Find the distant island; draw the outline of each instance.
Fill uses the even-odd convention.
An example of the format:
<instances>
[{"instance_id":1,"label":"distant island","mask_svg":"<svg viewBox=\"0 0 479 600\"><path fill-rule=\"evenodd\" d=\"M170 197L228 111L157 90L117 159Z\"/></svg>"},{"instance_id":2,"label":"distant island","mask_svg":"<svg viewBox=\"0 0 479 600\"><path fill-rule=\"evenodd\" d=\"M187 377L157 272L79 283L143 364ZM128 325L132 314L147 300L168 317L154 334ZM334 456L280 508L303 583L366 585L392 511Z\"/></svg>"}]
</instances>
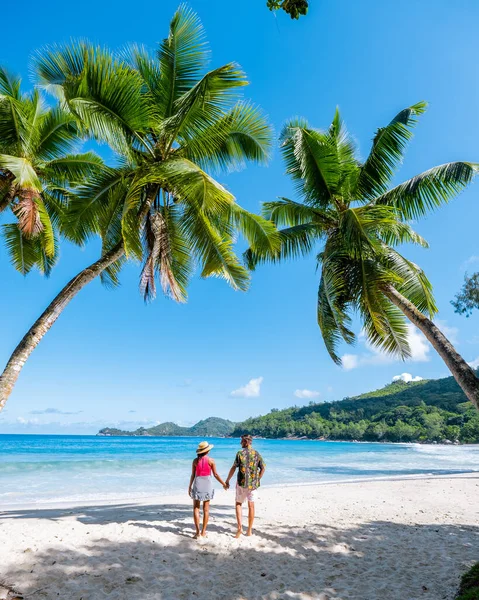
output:
<instances>
[{"instance_id":1,"label":"distant island","mask_svg":"<svg viewBox=\"0 0 479 600\"><path fill-rule=\"evenodd\" d=\"M215 417L210 417L197 423L191 427L182 427L172 422L165 422L150 428L140 428L134 431L125 431L114 428L108 428L101 429L97 435L104 436L181 436L218 437L226 437L232 434L236 424L228 420Z\"/></svg>"},{"instance_id":2,"label":"distant island","mask_svg":"<svg viewBox=\"0 0 479 600\"><path fill-rule=\"evenodd\" d=\"M397 442L446 443L479 443L479 413L466 398L453 377L443 379L412 382L397 381L387 385L381 389L338 401L325 403L312 403L303 407L293 407L281 410L274 409L267 415L249 418L240 424L214 417L203 420L191 427L181 427L170 421L150 428L140 428L132 432L111 428L103 428L98 435L115 436L189 436L212 437L237 437L246 432L258 437L269 438L290 438Z\"/></svg>"}]
</instances>

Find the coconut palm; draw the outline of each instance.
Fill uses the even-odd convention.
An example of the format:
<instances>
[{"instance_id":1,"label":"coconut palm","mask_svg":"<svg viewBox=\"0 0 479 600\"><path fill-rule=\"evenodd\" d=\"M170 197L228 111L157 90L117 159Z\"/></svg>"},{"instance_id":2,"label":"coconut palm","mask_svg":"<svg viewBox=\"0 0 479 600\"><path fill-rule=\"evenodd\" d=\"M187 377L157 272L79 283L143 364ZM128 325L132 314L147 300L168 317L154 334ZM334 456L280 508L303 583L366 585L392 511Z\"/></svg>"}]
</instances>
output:
<instances>
[{"instance_id":1,"label":"coconut palm","mask_svg":"<svg viewBox=\"0 0 479 600\"><path fill-rule=\"evenodd\" d=\"M391 188L390 184L418 117L427 107L421 102L402 111L385 127L379 129L374 138L370 154L364 162L360 161L354 143L345 128L337 111L329 129L323 132L312 128L302 119L293 120L286 125L281 136L281 147L287 171L294 183L302 203L284 198L264 204L264 215L280 226L281 252L271 255L251 249L246 254L251 269L260 262L282 260L310 254L320 242L322 246L317 257L320 278L317 306L317 319L327 350L335 363L342 364L337 352L337 344L342 340L351 345L355 340L351 316L354 311L359 315L366 338L375 347L404 359L410 356L405 316L420 329L442 358L469 399L479 407L479 379L432 320L437 311L430 282L420 268L397 251L397 246L407 243L428 247L426 241L412 229L410 222L449 201L467 186L477 171L477 165L465 162L454 162L435 167Z\"/></svg>"},{"instance_id":2,"label":"coconut palm","mask_svg":"<svg viewBox=\"0 0 479 600\"><path fill-rule=\"evenodd\" d=\"M57 227L62 204L66 201L71 187L102 166L102 160L91 152L83 154L72 154L78 144L78 131L73 115L57 106L53 108L46 106L38 90L28 93L22 93L20 79L9 74L7 70L0 66L0 213L10 208L16 218L16 222L3 225L2 233L15 268L24 274L28 273L34 265L48 275L57 257Z\"/></svg>"},{"instance_id":3,"label":"coconut palm","mask_svg":"<svg viewBox=\"0 0 479 600\"><path fill-rule=\"evenodd\" d=\"M248 81L238 65L231 63L204 73L208 54L201 25L196 14L181 6L171 21L169 35L161 44L155 56L150 56L143 48L133 47L117 56L104 49L81 43L46 50L37 57L36 65L41 84L56 95L90 137L99 142L109 144L116 157L115 165L86 181L69 200L63 219L63 230L75 243L84 244L91 235L100 235L103 243L102 257L74 278L39 318L16 349L0 379L0 407L4 405L21 367L36 345L72 298L89 282L100 274L105 283L116 285L123 260L130 258L143 261L139 285L147 301L155 296L157 278L165 294L180 302L185 301L188 281L197 268L203 277L217 276L224 279L235 289L246 290L249 280L248 272L236 256L233 248L236 232L241 232L256 250L274 252L279 239L271 223L241 208L231 193L212 177L217 171L242 167L247 161L266 162L271 143L271 131L264 116L257 108L239 98L238 92Z\"/></svg>"}]
</instances>

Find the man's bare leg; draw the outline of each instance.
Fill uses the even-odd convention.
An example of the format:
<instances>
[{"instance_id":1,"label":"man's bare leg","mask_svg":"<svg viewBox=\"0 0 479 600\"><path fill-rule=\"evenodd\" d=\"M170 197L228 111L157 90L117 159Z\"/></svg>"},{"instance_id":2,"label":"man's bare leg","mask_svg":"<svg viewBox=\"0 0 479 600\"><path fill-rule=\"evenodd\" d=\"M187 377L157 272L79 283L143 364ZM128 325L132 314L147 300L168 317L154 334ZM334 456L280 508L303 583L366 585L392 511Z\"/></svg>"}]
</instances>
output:
<instances>
[{"instance_id":1,"label":"man's bare leg","mask_svg":"<svg viewBox=\"0 0 479 600\"><path fill-rule=\"evenodd\" d=\"M208 501L204 501L203 504L203 521L201 535L202 537L206 537L206 531L209 519L209 506L210 502Z\"/></svg>"},{"instance_id":2,"label":"man's bare leg","mask_svg":"<svg viewBox=\"0 0 479 600\"><path fill-rule=\"evenodd\" d=\"M236 511L237 527L237 534L236 532L235 538L239 538L242 534L242 505L240 502L236 502L236 506L235 507Z\"/></svg>"},{"instance_id":3,"label":"man's bare leg","mask_svg":"<svg viewBox=\"0 0 479 600\"><path fill-rule=\"evenodd\" d=\"M194 500L193 503L193 513L194 521L196 532L194 536L193 535L194 539L197 539L200 535L200 504L201 504L199 500Z\"/></svg>"},{"instance_id":4,"label":"man's bare leg","mask_svg":"<svg viewBox=\"0 0 479 600\"><path fill-rule=\"evenodd\" d=\"M255 514L255 506L254 502L252 502L248 501L248 525L247 536L251 536L253 533L253 526Z\"/></svg>"}]
</instances>

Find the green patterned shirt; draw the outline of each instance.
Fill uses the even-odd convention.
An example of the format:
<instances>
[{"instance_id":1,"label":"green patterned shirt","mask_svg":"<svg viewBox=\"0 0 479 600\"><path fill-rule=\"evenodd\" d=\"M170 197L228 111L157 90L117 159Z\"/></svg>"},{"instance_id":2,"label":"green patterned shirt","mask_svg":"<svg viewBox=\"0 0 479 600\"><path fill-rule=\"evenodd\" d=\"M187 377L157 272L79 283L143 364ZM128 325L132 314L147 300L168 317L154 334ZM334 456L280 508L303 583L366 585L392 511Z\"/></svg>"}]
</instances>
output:
<instances>
[{"instance_id":1,"label":"green patterned shirt","mask_svg":"<svg viewBox=\"0 0 479 600\"><path fill-rule=\"evenodd\" d=\"M234 466L238 468L237 482L240 487L254 490L260 487L260 471L266 466L260 454L252 448L244 448L237 453L234 463Z\"/></svg>"}]
</instances>

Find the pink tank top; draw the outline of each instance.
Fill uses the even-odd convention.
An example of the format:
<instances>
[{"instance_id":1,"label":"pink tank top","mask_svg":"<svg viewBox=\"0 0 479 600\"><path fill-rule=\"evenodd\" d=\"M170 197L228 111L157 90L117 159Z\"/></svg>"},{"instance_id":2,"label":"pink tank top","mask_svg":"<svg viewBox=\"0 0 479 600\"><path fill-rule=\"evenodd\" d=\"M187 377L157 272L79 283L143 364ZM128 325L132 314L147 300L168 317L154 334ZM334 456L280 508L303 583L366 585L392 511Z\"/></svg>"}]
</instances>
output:
<instances>
[{"instance_id":1,"label":"pink tank top","mask_svg":"<svg viewBox=\"0 0 479 600\"><path fill-rule=\"evenodd\" d=\"M206 477L211 475L211 468L208 461L208 456L204 456L200 458L199 459L196 466L196 476Z\"/></svg>"}]
</instances>

